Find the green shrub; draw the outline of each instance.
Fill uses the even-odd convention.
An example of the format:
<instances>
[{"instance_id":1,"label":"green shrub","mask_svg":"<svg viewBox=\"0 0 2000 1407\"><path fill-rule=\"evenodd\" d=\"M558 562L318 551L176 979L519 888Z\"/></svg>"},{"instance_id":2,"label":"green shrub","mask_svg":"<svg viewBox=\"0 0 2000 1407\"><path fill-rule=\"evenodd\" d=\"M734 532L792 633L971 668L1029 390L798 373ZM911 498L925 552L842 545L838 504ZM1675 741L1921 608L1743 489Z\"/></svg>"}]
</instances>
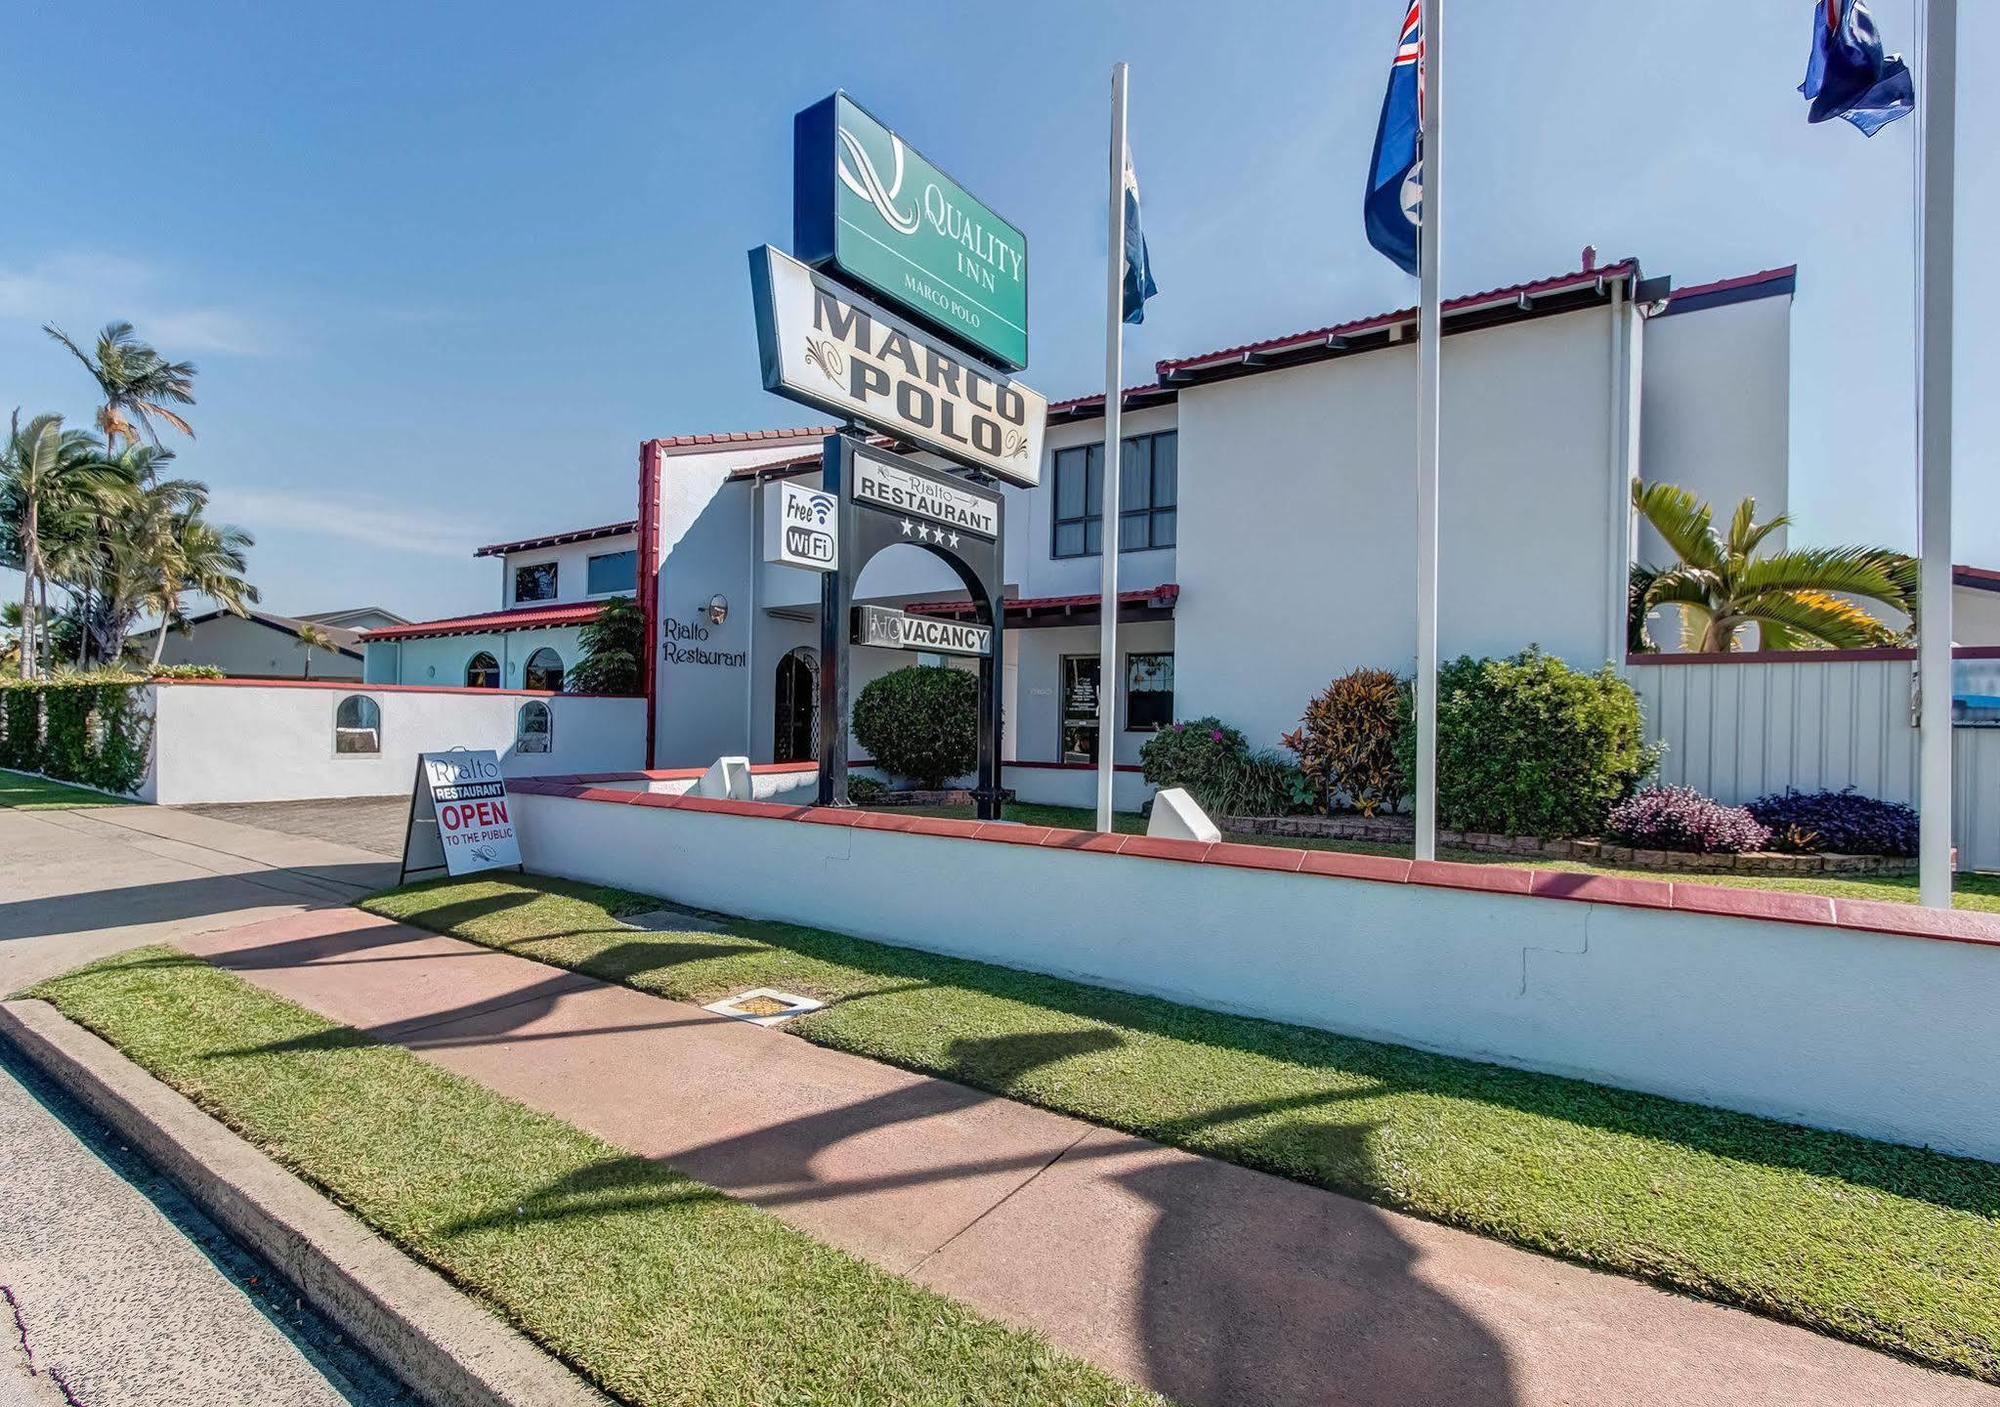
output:
<instances>
[{"instance_id":1,"label":"green shrub","mask_svg":"<svg viewBox=\"0 0 2000 1407\"><path fill-rule=\"evenodd\" d=\"M848 794L850 802L859 806L867 806L879 803L888 791L886 784L874 777L856 775L850 777L848 783Z\"/></svg>"},{"instance_id":2,"label":"green shrub","mask_svg":"<svg viewBox=\"0 0 2000 1407\"><path fill-rule=\"evenodd\" d=\"M1301 770L1271 750L1252 751L1241 732L1213 716L1171 724L1149 738L1140 752L1145 779L1156 787L1183 787L1210 815L1279 815L1310 807L1314 798L1313 786Z\"/></svg>"},{"instance_id":3,"label":"green shrub","mask_svg":"<svg viewBox=\"0 0 2000 1407\"><path fill-rule=\"evenodd\" d=\"M1389 671L1359 668L1335 679L1308 703L1299 728L1284 736L1283 744L1297 756L1301 770L1314 789L1319 808L1328 809L1343 797L1364 815L1372 816L1378 808L1396 809L1409 790L1396 748L1403 718L1408 714L1408 684Z\"/></svg>"},{"instance_id":4,"label":"green shrub","mask_svg":"<svg viewBox=\"0 0 2000 1407\"><path fill-rule=\"evenodd\" d=\"M0 688L0 765L120 793L133 793L145 777L153 724L140 703L141 678L115 674L60 674L48 680L13 681Z\"/></svg>"},{"instance_id":5,"label":"green shrub","mask_svg":"<svg viewBox=\"0 0 2000 1407\"><path fill-rule=\"evenodd\" d=\"M198 664L158 664L146 666L146 676L158 680L192 680L225 678L225 672L217 666Z\"/></svg>"},{"instance_id":6,"label":"green shrub","mask_svg":"<svg viewBox=\"0 0 2000 1407\"><path fill-rule=\"evenodd\" d=\"M1549 838L1601 832L1613 805L1626 798L1657 765L1660 749L1643 744L1641 712L1636 694L1609 664L1595 673L1581 673L1534 647L1505 660L1460 658L1440 668L1438 695L1438 816L1445 827ZM1415 777L1415 739L1407 702L1397 751L1406 776Z\"/></svg>"},{"instance_id":7,"label":"green shrub","mask_svg":"<svg viewBox=\"0 0 2000 1407\"><path fill-rule=\"evenodd\" d=\"M877 678L863 688L852 709L854 737L881 768L892 776L910 779L925 789L936 789L974 769L978 760L978 676L969 671L943 666L909 666Z\"/></svg>"}]
</instances>

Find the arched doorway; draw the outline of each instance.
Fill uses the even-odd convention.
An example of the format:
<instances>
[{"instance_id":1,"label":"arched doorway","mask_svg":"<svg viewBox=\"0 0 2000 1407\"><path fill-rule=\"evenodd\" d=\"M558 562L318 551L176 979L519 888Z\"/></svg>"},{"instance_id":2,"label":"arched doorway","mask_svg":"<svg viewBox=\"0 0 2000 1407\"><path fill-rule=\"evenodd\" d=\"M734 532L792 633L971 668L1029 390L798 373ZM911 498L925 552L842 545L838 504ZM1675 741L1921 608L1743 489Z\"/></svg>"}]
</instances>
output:
<instances>
[{"instance_id":1,"label":"arched doorway","mask_svg":"<svg viewBox=\"0 0 2000 1407\"><path fill-rule=\"evenodd\" d=\"M778 762L800 762L816 760L818 751L817 720L819 696L819 657L813 649L801 646L790 651L778 661L775 680L773 761Z\"/></svg>"}]
</instances>

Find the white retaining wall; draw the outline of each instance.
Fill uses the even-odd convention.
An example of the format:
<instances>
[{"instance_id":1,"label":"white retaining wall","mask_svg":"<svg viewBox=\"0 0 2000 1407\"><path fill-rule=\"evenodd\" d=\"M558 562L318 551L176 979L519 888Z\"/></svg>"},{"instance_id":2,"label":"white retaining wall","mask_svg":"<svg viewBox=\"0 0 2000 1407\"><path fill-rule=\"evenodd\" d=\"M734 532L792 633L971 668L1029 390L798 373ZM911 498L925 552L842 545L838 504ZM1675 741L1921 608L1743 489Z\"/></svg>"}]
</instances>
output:
<instances>
[{"instance_id":1,"label":"white retaining wall","mask_svg":"<svg viewBox=\"0 0 2000 1407\"><path fill-rule=\"evenodd\" d=\"M2000 949L1850 929L1332 877L540 795L520 795L515 807L527 867L539 872L629 887L714 911L797 922L1217 1008L1533 1069L1892 1140L2000 1160Z\"/></svg>"},{"instance_id":2,"label":"white retaining wall","mask_svg":"<svg viewBox=\"0 0 2000 1407\"><path fill-rule=\"evenodd\" d=\"M410 793L418 753L459 747L496 750L508 776L619 770L637 767L643 761L644 705L643 699L374 687L354 684L326 687L162 683L152 687L155 728L150 771L140 798L161 804L321 799ZM334 751L334 716L340 701L355 693L374 699L381 712L381 752L373 755L341 754ZM547 753L515 753L518 711L529 698L541 698L554 708L553 749Z\"/></svg>"}]
</instances>

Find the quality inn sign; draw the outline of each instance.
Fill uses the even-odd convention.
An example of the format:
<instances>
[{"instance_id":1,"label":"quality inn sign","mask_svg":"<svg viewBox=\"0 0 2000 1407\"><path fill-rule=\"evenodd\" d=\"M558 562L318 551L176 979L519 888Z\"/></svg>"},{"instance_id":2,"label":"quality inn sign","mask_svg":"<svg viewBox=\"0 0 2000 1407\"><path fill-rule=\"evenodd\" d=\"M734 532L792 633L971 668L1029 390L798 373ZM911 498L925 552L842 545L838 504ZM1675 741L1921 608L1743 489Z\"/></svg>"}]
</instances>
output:
<instances>
[{"instance_id":1,"label":"quality inn sign","mask_svg":"<svg viewBox=\"0 0 2000 1407\"><path fill-rule=\"evenodd\" d=\"M800 402L858 421L891 436L1027 488L1039 483L1047 400L1010 377L952 350L911 323L768 245L749 252L764 387Z\"/></svg>"},{"instance_id":2,"label":"quality inn sign","mask_svg":"<svg viewBox=\"0 0 2000 1407\"><path fill-rule=\"evenodd\" d=\"M917 152L844 93L836 93L795 117L794 238L797 254L809 264L835 269L1005 370L1020 370L1027 362L1027 257L1025 236Z\"/></svg>"}]
</instances>

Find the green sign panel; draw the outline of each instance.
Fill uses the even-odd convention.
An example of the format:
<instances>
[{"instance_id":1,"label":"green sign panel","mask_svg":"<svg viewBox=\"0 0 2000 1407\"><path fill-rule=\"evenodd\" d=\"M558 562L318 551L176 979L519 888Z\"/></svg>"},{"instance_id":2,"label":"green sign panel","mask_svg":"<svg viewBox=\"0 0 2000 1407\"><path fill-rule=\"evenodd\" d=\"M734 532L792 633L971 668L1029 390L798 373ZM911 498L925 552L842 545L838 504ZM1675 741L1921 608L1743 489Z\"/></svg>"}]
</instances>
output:
<instances>
[{"instance_id":1,"label":"green sign panel","mask_svg":"<svg viewBox=\"0 0 2000 1407\"><path fill-rule=\"evenodd\" d=\"M975 353L1012 372L1027 362L1026 237L842 93L836 93L795 118L795 241L798 258L856 281Z\"/></svg>"}]
</instances>

